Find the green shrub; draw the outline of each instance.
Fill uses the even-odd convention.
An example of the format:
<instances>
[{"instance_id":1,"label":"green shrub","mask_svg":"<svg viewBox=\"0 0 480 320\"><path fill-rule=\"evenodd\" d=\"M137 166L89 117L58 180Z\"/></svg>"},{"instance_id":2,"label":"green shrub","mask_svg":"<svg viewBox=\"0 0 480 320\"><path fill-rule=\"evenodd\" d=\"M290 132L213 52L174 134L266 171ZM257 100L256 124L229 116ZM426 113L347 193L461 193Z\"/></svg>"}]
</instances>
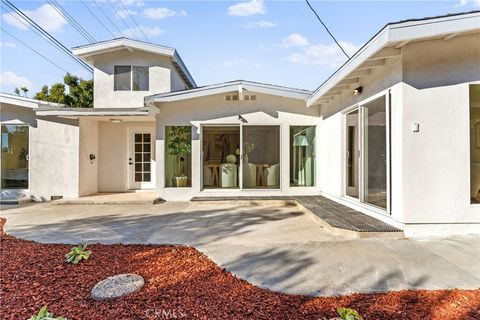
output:
<instances>
[{"instance_id":1,"label":"green shrub","mask_svg":"<svg viewBox=\"0 0 480 320\"><path fill-rule=\"evenodd\" d=\"M87 245L83 244L72 248L70 252L65 255L66 259L68 263L76 264L82 260L87 260L91 254L91 251L87 250L86 249Z\"/></svg>"},{"instance_id":2,"label":"green shrub","mask_svg":"<svg viewBox=\"0 0 480 320\"><path fill-rule=\"evenodd\" d=\"M69 320L63 317L55 317L52 313L48 312L47 307L48 306L43 306L39 311L37 315L32 315L30 319L31 320Z\"/></svg>"},{"instance_id":3,"label":"green shrub","mask_svg":"<svg viewBox=\"0 0 480 320\"><path fill-rule=\"evenodd\" d=\"M353 309L343 307L339 307L338 309L337 307L337 312L343 320L363 320L362 316L355 310Z\"/></svg>"}]
</instances>

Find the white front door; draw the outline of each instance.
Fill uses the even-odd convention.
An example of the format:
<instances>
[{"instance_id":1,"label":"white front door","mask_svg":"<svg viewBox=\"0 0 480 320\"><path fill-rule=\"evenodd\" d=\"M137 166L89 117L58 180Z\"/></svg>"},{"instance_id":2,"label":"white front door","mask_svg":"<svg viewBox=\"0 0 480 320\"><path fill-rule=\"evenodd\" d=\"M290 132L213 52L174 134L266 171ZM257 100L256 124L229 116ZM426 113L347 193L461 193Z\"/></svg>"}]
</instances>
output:
<instances>
[{"instance_id":1,"label":"white front door","mask_svg":"<svg viewBox=\"0 0 480 320\"><path fill-rule=\"evenodd\" d=\"M154 154L153 148L154 146L153 131L146 129L132 129L129 133L129 150L128 163L129 189L154 189L154 163L152 155Z\"/></svg>"}]
</instances>

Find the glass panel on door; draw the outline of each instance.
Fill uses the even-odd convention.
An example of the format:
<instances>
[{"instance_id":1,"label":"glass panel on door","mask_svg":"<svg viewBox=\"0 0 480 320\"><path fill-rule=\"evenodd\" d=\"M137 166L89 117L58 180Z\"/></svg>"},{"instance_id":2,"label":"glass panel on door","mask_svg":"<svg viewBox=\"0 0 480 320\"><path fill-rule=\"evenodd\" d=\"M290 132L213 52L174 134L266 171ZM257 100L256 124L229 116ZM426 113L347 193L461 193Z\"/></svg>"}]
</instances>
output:
<instances>
[{"instance_id":1,"label":"glass panel on door","mask_svg":"<svg viewBox=\"0 0 480 320\"><path fill-rule=\"evenodd\" d=\"M1 125L1 189L28 189L28 171L29 173L28 156L29 146L28 142L29 138L29 127L24 125Z\"/></svg>"},{"instance_id":2,"label":"glass panel on door","mask_svg":"<svg viewBox=\"0 0 480 320\"><path fill-rule=\"evenodd\" d=\"M134 153L134 182L151 182L151 133L134 133Z\"/></svg>"},{"instance_id":3,"label":"glass panel on door","mask_svg":"<svg viewBox=\"0 0 480 320\"><path fill-rule=\"evenodd\" d=\"M272 188L276 189L280 188L280 126L243 125L242 127L243 155L242 169L243 171L243 188Z\"/></svg>"},{"instance_id":4,"label":"glass panel on door","mask_svg":"<svg viewBox=\"0 0 480 320\"><path fill-rule=\"evenodd\" d=\"M204 126L202 131L203 133L202 141L203 181L203 189L214 188L228 188L232 189L239 188L240 156L240 126Z\"/></svg>"},{"instance_id":5,"label":"glass panel on door","mask_svg":"<svg viewBox=\"0 0 480 320\"><path fill-rule=\"evenodd\" d=\"M359 147L359 113L358 109L351 112L346 115L346 178L346 195L357 198L359 198L359 165L360 161L359 154L360 156Z\"/></svg>"},{"instance_id":6,"label":"glass panel on door","mask_svg":"<svg viewBox=\"0 0 480 320\"><path fill-rule=\"evenodd\" d=\"M383 208L387 208L387 143L386 110L386 96L381 97L363 106L363 119L364 123L363 127L364 171L364 202Z\"/></svg>"}]
</instances>

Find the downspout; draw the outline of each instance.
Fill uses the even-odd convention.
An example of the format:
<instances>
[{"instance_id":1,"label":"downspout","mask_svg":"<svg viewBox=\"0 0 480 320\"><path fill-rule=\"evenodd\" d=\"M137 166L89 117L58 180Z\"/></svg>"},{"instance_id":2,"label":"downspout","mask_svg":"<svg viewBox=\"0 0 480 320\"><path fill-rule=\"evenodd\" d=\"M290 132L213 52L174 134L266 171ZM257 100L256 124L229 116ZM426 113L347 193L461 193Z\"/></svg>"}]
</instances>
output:
<instances>
[{"instance_id":1,"label":"downspout","mask_svg":"<svg viewBox=\"0 0 480 320\"><path fill-rule=\"evenodd\" d=\"M388 122L388 126L389 130L388 134L389 140L389 148L388 152L389 156L389 173L388 171L389 177L389 209L390 209L388 213L392 216L392 194L393 196L392 187L392 135L392 120L391 122L392 114L392 109L391 104L392 106L392 100L391 89L389 89L388 92L388 115L389 113Z\"/></svg>"}]
</instances>

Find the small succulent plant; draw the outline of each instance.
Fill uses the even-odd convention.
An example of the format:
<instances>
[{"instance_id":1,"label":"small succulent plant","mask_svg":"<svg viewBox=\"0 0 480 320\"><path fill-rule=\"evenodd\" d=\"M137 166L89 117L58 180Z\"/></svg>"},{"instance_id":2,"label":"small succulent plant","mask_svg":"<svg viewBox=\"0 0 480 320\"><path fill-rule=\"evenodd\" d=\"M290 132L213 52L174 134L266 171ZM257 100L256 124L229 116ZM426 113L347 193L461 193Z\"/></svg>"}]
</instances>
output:
<instances>
[{"instance_id":1,"label":"small succulent plant","mask_svg":"<svg viewBox=\"0 0 480 320\"><path fill-rule=\"evenodd\" d=\"M69 320L63 317L55 317L52 313L48 312L47 307L48 306L43 306L36 315L32 315L30 319L28 320Z\"/></svg>"},{"instance_id":2,"label":"small succulent plant","mask_svg":"<svg viewBox=\"0 0 480 320\"><path fill-rule=\"evenodd\" d=\"M65 255L67 263L77 264L82 260L87 260L91 254L91 251L87 250L86 251L87 245L84 244L73 247L70 252Z\"/></svg>"},{"instance_id":3,"label":"small succulent plant","mask_svg":"<svg viewBox=\"0 0 480 320\"><path fill-rule=\"evenodd\" d=\"M337 307L337 312L341 318L343 320L363 320L362 316L355 310L350 308L340 307L338 309Z\"/></svg>"}]
</instances>

